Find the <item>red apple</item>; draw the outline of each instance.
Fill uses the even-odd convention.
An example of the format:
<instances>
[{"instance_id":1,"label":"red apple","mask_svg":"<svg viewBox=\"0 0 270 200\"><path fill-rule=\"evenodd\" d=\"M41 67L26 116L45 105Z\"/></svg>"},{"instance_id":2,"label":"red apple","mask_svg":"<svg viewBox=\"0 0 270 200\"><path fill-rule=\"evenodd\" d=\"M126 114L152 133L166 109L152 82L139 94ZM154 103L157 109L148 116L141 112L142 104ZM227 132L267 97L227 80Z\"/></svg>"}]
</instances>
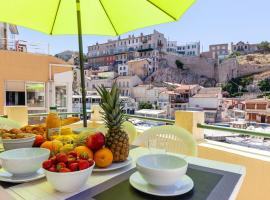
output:
<instances>
[{"instance_id":1,"label":"red apple","mask_svg":"<svg viewBox=\"0 0 270 200\"><path fill-rule=\"evenodd\" d=\"M88 138L86 140L86 146L92 150L94 151L98 150L104 146L105 144L105 138L104 134L100 132L96 132L95 134L88 136Z\"/></svg>"},{"instance_id":2,"label":"red apple","mask_svg":"<svg viewBox=\"0 0 270 200\"><path fill-rule=\"evenodd\" d=\"M43 142L45 142L45 138L41 135L36 135L34 143L34 145L32 146L36 147L40 147Z\"/></svg>"}]
</instances>

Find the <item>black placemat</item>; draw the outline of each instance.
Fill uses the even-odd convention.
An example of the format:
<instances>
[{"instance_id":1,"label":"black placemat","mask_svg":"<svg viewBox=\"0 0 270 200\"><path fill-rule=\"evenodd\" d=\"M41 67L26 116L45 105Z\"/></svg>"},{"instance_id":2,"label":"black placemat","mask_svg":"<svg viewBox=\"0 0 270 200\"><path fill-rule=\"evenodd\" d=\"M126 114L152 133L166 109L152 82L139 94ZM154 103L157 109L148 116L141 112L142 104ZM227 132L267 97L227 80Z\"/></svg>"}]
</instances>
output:
<instances>
[{"instance_id":1,"label":"black placemat","mask_svg":"<svg viewBox=\"0 0 270 200\"><path fill-rule=\"evenodd\" d=\"M136 168L132 168L129 170L104 182L86 190L79 193L67 199L70 200L112 200L154 200L164 199L169 200L169 199L190 200L228 200L234 190L242 175L237 173L230 172L191 164L189 164L187 174L192 178L194 182L194 186L193 190L183 195L172 198L161 198L154 196L145 194L138 191L130 186L129 182L129 178L135 171L136 173Z\"/></svg>"},{"instance_id":2,"label":"black placemat","mask_svg":"<svg viewBox=\"0 0 270 200\"><path fill-rule=\"evenodd\" d=\"M4 188L7 188L18 185L19 184L21 183L12 183L0 181L0 185Z\"/></svg>"},{"instance_id":3,"label":"black placemat","mask_svg":"<svg viewBox=\"0 0 270 200\"><path fill-rule=\"evenodd\" d=\"M138 191L131 186L128 179L123 181L107 190L91 198L97 200L111 200L113 196L117 200L160 200L166 199L167 200L173 199L185 200L204 200L208 197L211 192L221 179L223 175L203 171L196 169L188 168L187 175L191 177L194 182L194 189L189 192L183 195L178 196L174 197L159 197L151 195L146 194Z\"/></svg>"}]
</instances>

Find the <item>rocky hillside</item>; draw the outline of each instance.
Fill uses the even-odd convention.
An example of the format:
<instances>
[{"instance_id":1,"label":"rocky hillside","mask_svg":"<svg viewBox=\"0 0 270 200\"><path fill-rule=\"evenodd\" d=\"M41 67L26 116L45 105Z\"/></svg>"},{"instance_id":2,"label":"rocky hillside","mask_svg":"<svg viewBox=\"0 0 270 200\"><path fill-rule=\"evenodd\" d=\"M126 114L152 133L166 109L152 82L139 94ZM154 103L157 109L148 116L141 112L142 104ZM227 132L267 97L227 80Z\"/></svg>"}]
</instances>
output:
<instances>
[{"instance_id":1,"label":"rocky hillside","mask_svg":"<svg viewBox=\"0 0 270 200\"><path fill-rule=\"evenodd\" d=\"M187 84L199 84L203 86L215 86L216 82L216 80L212 77L211 73L213 73L213 66L209 64L201 63L204 62L199 60L203 58L197 57L192 58L194 59L189 59L177 56L172 55L168 55L165 57L160 61L158 70L155 72L144 81L149 83L152 79L156 82L169 82ZM184 65L183 69L178 69L174 61L178 59L185 64ZM206 72L208 71L209 73ZM211 76L206 76L209 75Z\"/></svg>"},{"instance_id":2,"label":"rocky hillside","mask_svg":"<svg viewBox=\"0 0 270 200\"><path fill-rule=\"evenodd\" d=\"M270 71L270 54L251 54L249 55L241 56L237 57L238 65L238 72L239 76L243 76L248 75L265 72Z\"/></svg>"}]
</instances>

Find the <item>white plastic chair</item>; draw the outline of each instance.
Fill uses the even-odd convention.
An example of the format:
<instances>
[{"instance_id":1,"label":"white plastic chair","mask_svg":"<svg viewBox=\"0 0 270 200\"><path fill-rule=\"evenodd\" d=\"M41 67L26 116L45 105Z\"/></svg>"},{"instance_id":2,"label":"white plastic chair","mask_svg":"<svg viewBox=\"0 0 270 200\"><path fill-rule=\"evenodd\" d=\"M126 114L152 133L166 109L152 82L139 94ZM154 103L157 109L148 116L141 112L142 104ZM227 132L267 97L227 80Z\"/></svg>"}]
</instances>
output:
<instances>
[{"instance_id":1,"label":"white plastic chair","mask_svg":"<svg viewBox=\"0 0 270 200\"><path fill-rule=\"evenodd\" d=\"M195 140L192 136L187 130L174 125L167 125L165 126L159 126L153 127L145 131L138 137L136 139L133 143L134 145L147 147L149 148L153 148L162 149L168 152L179 153L191 156L197 156L197 145Z\"/></svg>"},{"instance_id":2,"label":"white plastic chair","mask_svg":"<svg viewBox=\"0 0 270 200\"><path fill-rule=\"evenodd\" d=\"M127 121L126 120L123 124L123 130L128 134L129 140L129 144L132 144L134 140L137 136L137 131L135 127L131 122ZM108 129L106 128L104 124L100 126L95 130L98 131L99 131L106 134Z\"/></svg>"}]
</instances>

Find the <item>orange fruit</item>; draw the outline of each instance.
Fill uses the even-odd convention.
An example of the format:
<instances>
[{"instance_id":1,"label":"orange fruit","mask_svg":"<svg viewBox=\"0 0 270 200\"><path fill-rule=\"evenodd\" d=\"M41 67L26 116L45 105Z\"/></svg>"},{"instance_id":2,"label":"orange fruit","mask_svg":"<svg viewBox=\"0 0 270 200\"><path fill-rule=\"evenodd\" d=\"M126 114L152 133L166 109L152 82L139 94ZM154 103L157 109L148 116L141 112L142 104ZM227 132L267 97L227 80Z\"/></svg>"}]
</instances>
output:
<instances>
[{"instance_id":1,"label":"orange fruit","mask_svg":"<svg viewBox=\"0 0 270 200\"><path fill-rule=\"evenodd\" d=\"M43 148L49 149L51 152L52 153L54 154L59 153L60 150L63 146L62 142L61 142L57 140L52 140L54 141L46 141L43 143L42 143L40 147Z\"/></svg>"},{"instance_id":2,"label":"orange fruit","mask_svg":"<svg viewBox=\"0 0 270 200\"><path fill-rule=\"evenodd\" d=\"M51 150L52 150L53 146L52 145L52 141L46 141L42 143L40 147L41 148L45 148Z\"/></svg>"},{"instance_id":3,"label":"orange fruit","mask_svg":"<svg viewBox=\"0 0 270 200\"><path fill-rule=\"evenodd\" d=\"M79 146L75 148L74 151L76 152L78 156L84 153L87 153L89 158L93 159L93 154L92 149L91 151L88 147L84 146Z\"/></svg>"},{"instance_id":4,"label":"orange fruit","mask_svg":"<svg viewBox=\"0 0 270 200\"><path fill-rule=\"evenodd\" d=\"M61 148L63 147L63 143L61 141L57 140L53 140L52 143L52 151L55 153L59 153Z\"/></svg>"},{"instance_id":5,"label":"orange fruit","mask_svg":"<svg viewBox=\"0 0 270 200\"><path fill-rule=\"evenodd\" d=\"M107 167L112 164L113 160L113 155L111 151L107 148L103 148L95 152L94 156L94 160L96 164L96 166L103 168Z\"/></svg>"}]
</instances>

